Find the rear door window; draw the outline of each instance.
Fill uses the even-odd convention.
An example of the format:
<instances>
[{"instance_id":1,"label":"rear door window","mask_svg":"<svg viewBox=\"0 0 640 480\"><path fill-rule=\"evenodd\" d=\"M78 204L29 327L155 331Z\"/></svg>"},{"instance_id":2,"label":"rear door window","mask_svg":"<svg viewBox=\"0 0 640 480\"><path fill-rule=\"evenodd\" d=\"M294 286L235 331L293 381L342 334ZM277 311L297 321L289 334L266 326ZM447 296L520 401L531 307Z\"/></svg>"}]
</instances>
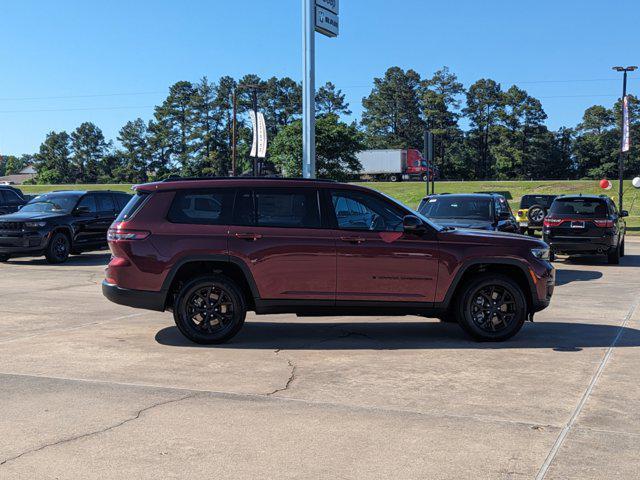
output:
<instances>
[{"instance_id":1,"label":"rear door window","mask_svg":"<svg viewBox=\"0 0 640 480\"><path fill-rule=\"evenodd\" d=\"M238 225L252 225L264 227L299 228L319 228L321 224L317 190L311 188L297 189L259 188L252 190L241 190L237 195L234 212L234 223Z\"/></svg>"},{"instance_id":2,"label":"rear door window","mask_svg":"<svg viewBox=\"0 0 640 480\"><path fill-rule=\"evenodd\" d=\"M197 224L209 224L214 225L229 224L231 216L234 194L234 190L228 189L210 189L178 191L175 196L168 213L168 220L174 223Z\"/></svg>"},{"instance_id":3,"label":"rear door window","mask_svg":"<svg viewBox=\"0 0 640 480\"><path fill-rule=\"evenodd\" d=\"M102 193L96 195L97 203L97 208L99 212L104 213L113 213L116 209L114 199L110 193Z\"/></svg>"}]
</instances>

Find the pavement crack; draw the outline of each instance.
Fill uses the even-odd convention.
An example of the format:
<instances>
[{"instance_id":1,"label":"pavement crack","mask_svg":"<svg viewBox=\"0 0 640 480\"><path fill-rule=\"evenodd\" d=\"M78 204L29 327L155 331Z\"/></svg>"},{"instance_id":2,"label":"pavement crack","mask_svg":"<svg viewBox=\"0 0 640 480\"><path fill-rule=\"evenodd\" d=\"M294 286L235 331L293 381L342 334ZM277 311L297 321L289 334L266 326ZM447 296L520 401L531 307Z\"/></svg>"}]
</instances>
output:
<instances>
[{"instance_id":1,"label":"pavement crack","mask_svg":"<svg viewBox=\"0 0 640 480\"><path fill-rule=\"evenodd\" d=\"M33 448L27 450L18 454L0 461L0 467L8 463L16 460L30 454L38 452L50 447L56 446L103 433L114 430L122 426L140 418L142 414L158 407L192 398L200 394L200 392L195 392L176 399L162 401L143 408L139 410L132 416L115 424L96 430L62 439Z\"/></svg>"},{"instance_id":2,"label":"pavement crack","mask_svg":"<svg viewBox=\"0 0 640 480\"><path fill-rule=\"evenodd\" d=\"M296 376L295 377L296 371L296 365L290 360L292 359L287 358L287 363L291 370L288 378L283 387L276 389L266 394L266 396L271 396L275 394L280 392L285 391L290 387L291 383L295 380ZM282 349L276 349L273 353L278 356Z\"/></svg>"}]
</instances>

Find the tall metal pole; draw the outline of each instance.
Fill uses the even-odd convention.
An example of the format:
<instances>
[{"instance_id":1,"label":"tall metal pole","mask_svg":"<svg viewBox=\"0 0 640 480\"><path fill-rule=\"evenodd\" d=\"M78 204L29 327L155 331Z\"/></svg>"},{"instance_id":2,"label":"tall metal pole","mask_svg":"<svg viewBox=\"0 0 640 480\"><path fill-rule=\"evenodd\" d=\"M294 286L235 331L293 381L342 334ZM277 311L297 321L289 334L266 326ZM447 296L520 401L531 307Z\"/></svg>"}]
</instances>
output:
<instances>
[{"instance_id":1,"label":"tall metal pole","mask_svg":"<svg viewBox=\"0 0 640 480\"><path fill-rule=\"evenodd\" d=\"M621 145L619 157L619 202L618 200L620 214L623 209L623 183L624 161L624 153L623 149L624 145L624 135L621 135ZM623 73L623 91L621 108L622 112L621 123L621 134L624 129L624 103L626 95L627 83L627 69L625 69Z\"/></svg>"},{"instance_id":2,"label":"tall metal pole","mask_svg":"<svg viewBox=\"0 0 640 480\"><path fill-rule=\"evenodd\" d=\"M232 96L232 150L232 176L236 176L236 157L237 143L236 128L237 118L236 120L237 112L237 103L236 88L234 85Z\"/></svg>"},{"instance_id":3,"label":"tall metal pole","mask_svg":"<svg viewBox=\"0 0 640 480\"><path fill-rule=\"evenodd\" d=\"M315 0L302 0L303 50L303 116L302 120L303 128L303 144L302 169L304 178L316 178L315 141L315 45L314 30Z\"/></svg>"},{"instance_id":4,"label":"tall metal pole","mask_svg":"<svg viewBox=\"0 0 640 480\"><path fill-rule=\"evenodd\" d=\"M430 171L429 152L428 154L429 146L428 141L429 131L425 129L423 135L423 158L425 159L427 167L426 186L426 195L429 196L429 189L430 177L429 173Z\"/></svg>"},{"instance_id":5,"label":"tall metal pole","mask_svg":"<svg viewBox=\"0 0 640 480\"><path fill-rule=\"evenodd\" d=\"M258 136L257 132L258 128L258 109L257 92L257 88L254 87L252 92L253 98L253 106L255 122L254 128L256 129L256 148L255 157L253 157L252 168L252 175L257 177L258 173L257 163L258 161L258 151L257 140Z\"/></svg>"}]
</instances>

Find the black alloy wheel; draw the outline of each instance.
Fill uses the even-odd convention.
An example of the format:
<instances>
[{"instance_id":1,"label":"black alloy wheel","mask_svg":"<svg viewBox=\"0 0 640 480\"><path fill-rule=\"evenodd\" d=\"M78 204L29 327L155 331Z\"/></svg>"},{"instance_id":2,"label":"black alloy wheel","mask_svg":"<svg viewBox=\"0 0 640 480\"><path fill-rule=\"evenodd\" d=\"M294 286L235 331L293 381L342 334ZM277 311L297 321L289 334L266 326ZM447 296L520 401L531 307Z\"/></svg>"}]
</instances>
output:
<instances>
[{"instance_id":1,"label":"black alloy wheel","mask_svg":"<svg viewBox=\"0 0 640 480\"><path fill-rule=\"evenodd\" d=\"M458 307L458 321L464 330L473 338L480 341L501 341L512 337L521 329L527 316L527 306L522 289L514 280L506 276L499 274L486 273L467 283L463 288Z\"/></svg>"},{"instance_id":2,"label":"black alloy wheel","mask_svg":"<svg viewBox=\"0 0 640 480\"><path fill-rule=\"evenodd\" d=\"M245 301L240 290L232 280L222 275L216 275L209 277L200 277L193 280L184 285L179 292L174 310L174 318L177 326L183 335L194 342L201 344L215 344L222 343L230 339L240 330L243 325L246 313Z\"/></svg>"},{"instance_id":3,"label":"black alloy wheel","mask_svg":"<svg viewBox=\"0 0 640 480\"><path fill-rule=\"evenodd\" d=\"M45 256L48 262L54 264L62 263L66 261L70 252L70 242L68 236L61 232L56 232L51 238L45 252Z\"/></svg>"}]
</instances>

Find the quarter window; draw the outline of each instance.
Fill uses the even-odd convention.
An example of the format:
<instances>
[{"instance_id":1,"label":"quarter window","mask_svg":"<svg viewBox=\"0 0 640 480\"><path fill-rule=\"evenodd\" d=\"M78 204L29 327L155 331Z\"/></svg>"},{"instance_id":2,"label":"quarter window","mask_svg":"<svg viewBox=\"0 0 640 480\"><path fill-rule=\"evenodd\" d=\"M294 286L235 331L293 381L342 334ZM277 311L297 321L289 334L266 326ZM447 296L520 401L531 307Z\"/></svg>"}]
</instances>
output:
<instances>
[{"instance_id":1,"label":"quarter window","mask_svg":"<svg viewBox=\"0 0 640 480\"><path fill-rule=\"evenodd\" d=\"M224 189L189 191L178 191L175 196L168 213L168 220L174 223L197 224L228 224L233 202L233 190L229 189Z\"/></svg>"}]
</instances>

